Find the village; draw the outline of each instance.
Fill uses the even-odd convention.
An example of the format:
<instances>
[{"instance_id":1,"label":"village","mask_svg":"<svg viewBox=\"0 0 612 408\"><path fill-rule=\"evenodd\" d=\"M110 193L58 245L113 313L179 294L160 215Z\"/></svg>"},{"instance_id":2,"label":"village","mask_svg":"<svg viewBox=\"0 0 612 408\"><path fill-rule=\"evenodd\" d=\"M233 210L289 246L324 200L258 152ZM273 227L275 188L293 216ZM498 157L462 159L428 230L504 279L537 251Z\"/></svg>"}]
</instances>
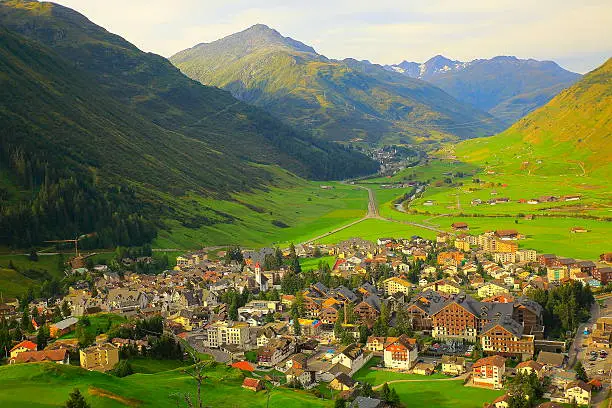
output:
<instances>
[{"instance_id":1,"label":"village","mask_svg":"<svg viewBox=\"0 0 612 408\"><path fill-rule=\"evenodd\" d=\"M415 236L408 238L379 238L375 243L356 238L335 244L304 244L283 248L203 250L177 256L175 268L156 274L139 274L129 271L130 262L123 262L121 271L102 264L74 271L68 293L50 299L34 299L25 306L16 302L0 304L0 315L21 334L6 351L6 364L24 364L43 361L79 365L85 369L103 372L125 371L125 357L133 355L186 359L196 353L211 355L217 361L245 372L243 387L256 392L270 385L310 390L315 398L331 398L353 407L412 406L401 400L392 385L421 376L438 382L451 377L462 381L463 386L504 391L500 397L485 402L488 407L512 408L527 400L538 401L540 407L560 407L566 404L595 407L610 392L611 362L608 353L612 339L612 316L608 311L611 302L612 254L602 254L599 260L578 260L519 247L523 235L517 230L498 230L470 236L468 223L456 222L451 226L455 233L439 233L434 241ZM120 316L116 322L88 333L87 326L99 316ZM374 375L391 379L374 387L367 382Z\"/></svg>"}]
</instances>

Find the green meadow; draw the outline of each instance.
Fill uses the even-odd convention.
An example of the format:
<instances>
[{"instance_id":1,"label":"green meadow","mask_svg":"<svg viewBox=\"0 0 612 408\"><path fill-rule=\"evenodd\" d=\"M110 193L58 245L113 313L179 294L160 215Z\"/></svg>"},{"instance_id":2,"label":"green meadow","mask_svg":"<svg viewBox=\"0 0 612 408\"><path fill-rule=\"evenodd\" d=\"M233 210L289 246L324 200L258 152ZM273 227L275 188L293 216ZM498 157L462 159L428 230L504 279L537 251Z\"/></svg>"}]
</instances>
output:
<instances>
[{"instance_id":1,"label":"green meadow","mask_svg":"<svg viewBox=\"0 0 612 408\"><path fill-rule=\"evenodd\" d=\"M196 388L195 381L181 368L149 374L137 373L121 379L107 374L87 371L79 367L44 363L34 363L14 366L0 366L0 389L12 391L0 393L0 405L4 408L46 408L63 406L73 388L79 388L93 408L138 407L164 408L176 406L175 397L187 393L195 394ZM203 401L206 406L245 408L250 407L266 407L266 394L262 391L255 393L240 387L244 376L239 370L220 365L208 368L202 390ZM276 388L270 395L270 407L329 407L333 405L331 401L318 399L304 391L296 391L284 388ZM181 406L185 406L181 397Z\"/></svg>"},{"instance_id":2,"label":"green meadow","mask_svg":"<svg viewBox=\"0 0 612 408\"><path fill-rule=\"evenodd\" d=\"M170 228L159 233L158 237L154 242L154 246L160 248L195 248L199 246L240 244L245 247L259 247L269 245L285 245L291 242L298 243L365 216L367 201L367 191L360 188L339 183L321 183L309 182L298 185L271 188L267 191L238 194L229 201L209 200L193 197L194 205L214 206L215 210L229 214L235 218L232 223L223 223L191 229L169 221ZM331 186L329 190L321 186Z\"/></svg>"}]
</instances>

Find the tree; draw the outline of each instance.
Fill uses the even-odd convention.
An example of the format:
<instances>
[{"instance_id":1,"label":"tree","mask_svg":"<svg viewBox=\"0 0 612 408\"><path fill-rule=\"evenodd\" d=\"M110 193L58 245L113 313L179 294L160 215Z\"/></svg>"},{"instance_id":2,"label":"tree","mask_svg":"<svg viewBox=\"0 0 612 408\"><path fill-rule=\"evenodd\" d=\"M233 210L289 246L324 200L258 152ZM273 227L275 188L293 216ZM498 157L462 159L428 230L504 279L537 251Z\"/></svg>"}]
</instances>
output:
<instances>
[{"instance_id":1,"label":"tree","mask_svg":"<svg viewBox=\"0 0 612 408\"><path fill-rule=\"evenodd\" d=\"M25 332L30 332L34 329L32 323L27 307L26 307L23 312L21 319L21 329Z\"/></svg>"},{"instance_id":2,"label":"tree","mask_svg":"<svg viewBox=\"0 0 612 408\"><path fill-rule=\"evenodd\" d=\"M345 408L346 406L346 400L342 398L337 398L339 399L336 399L334 404L334 408Z\"/></svg>"},{"instance_id":3,"label":"tree","mask_svg":"<svg viewBox=\"0 0 612 408\"><path fill-rule=\"evenodd\" d=\"M125 377L130 375L134 373L133 369L131 365L128 360L121 360L113 369L110 373L118 377Z\"/></svg>"},{"instance_id":4,"label":"tree","mask_svg":"<svg viewBox=\"0 0 612 408\"><path fill-rule=\"evenodd\" d=\"M369 331L367 326L365 325L361 325L359 328L359 342L363 344L367 343L367 340L369 336Z\"/></svg>"},{"instance_id":5,"label":"tree","mask_svg":"<svg viewBox=\"0 0 612 408\"><path fill-rule=\"evenodd\" d=\"M43 350L47 345L50 338L50 331L48 325L45 324L39 328L37 335L37 346L38 350Z\"/></svg>"},{"instance_id":6,"label":"tree","mask_svg":"<svg viewBox=\"0 0 612 408\"><path fill-rule=\"evenodd\" d=\"M69 394L69 398L65 405L65 408L90 408L90 406L86 401L82 394L80 393L79 389L76 388Z\"/></svg>"},{"instance_id":7,"label":"tree","mask_svg":"<svg viewBox=\"0 0 612 408\"><path fill-rule=\"evenodd\" d=\"M575 366L574 370L576 374L576 379L581 380L585 382L589 382L588 376L581 361L578 361Z\"/></svg>"},{"instance_id":8,"label":"tree","mask_svg":"<svg viewBox=\"0 0 612 408\"><path fill-rule=\"evenodd\" d=\"M375 394L373 390L372 389L372 385L368 382L366 381L362 383L360 391L361 396L368 397L373 397Z\"/></svg>"},{"instance_id":9,"label":"tree","mask_svg":"<svg viewBox=\"0 0 612 408\"><path fill-rule=\"evenodd\" d=\"M388 383L385 382L382 387L381 395L382 399L386 402L390 402L391 393L390 386L389 388Z\"/></svg>"},{"instance_id":10,"label":"tree","mask_svg":"<svg viewBox=\"0 0 612 408\"><path fill-rule=\"evenodd\" d=\"M68 318L72 313L69 305L67 301L65 300L64 300L61 306L61 311L64 318Z\"/></svg>"}]
</instances>

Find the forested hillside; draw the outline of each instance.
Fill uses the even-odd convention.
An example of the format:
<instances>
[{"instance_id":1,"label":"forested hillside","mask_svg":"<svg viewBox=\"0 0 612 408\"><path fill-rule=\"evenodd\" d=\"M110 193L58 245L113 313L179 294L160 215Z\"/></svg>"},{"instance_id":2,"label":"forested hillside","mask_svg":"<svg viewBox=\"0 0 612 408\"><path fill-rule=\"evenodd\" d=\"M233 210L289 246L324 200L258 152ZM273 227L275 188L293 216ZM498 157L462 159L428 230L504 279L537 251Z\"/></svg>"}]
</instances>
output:
<instances>
[{"instance_id":1,"label":"forested hillside","mask_svg":"<svg viewBox=\"0 0 612 408\"><path fill-rule=\"evenodd\" d=\"M125 40L106 31L70 9L49 3L10 1L0 3L0 25L9 29L0 29L0 166L0 243L24 247L48 239L73 237L78 234L96 232L84 246L139 245L150 240L160 226L160 214L194 227L232 221L232 216L206 207L191 215L169 206L166 198L193 193L227 200L232 192L262 188L275 182L278 172L269 170L268 165L278 165L301 176L316 179L343 178L375 171L376 164L361 154L331 143L316 140L292 129L263 111L236 100L228 92L204 86L187 78L162 57L142 52Z\"/></svg>"}]
</instances>

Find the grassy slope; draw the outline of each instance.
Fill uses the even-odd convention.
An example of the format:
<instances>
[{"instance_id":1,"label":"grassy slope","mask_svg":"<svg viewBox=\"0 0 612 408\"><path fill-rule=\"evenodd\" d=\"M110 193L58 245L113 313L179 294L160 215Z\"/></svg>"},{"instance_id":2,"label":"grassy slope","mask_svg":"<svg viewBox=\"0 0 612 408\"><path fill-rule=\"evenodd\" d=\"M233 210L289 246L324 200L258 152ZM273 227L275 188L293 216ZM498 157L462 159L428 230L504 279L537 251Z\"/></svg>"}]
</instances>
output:
<instances>
[{"instance_id":1,"label":"grassy slope","mask_svg":"<svg viewBox=\"0 0 612 408\"><path fill-rule=\"evenodd\" d=\"M258 25L209 44L200 44L176 54L170 59L187 75L203 83L223 87L239 98L267 109L290 123L311 129L316 134L332 140L350 140L356 138L377 142L384 138L404 139L441 136L440 131L428 129L430 124L443 127L465 121L484 120L481 128L469 130L474 134L491 134L495 120L487 115L459 102L440 90L424 82L386 71L381 67L352 60L339 61L329 60L308 47L285 38L267 27ZM461 130L446 132L466 136Z\"/></svg>"},{"instance_id":2,"label":"grassy slope","mask_svg":"<svg viewBox=\"0 0 612 408\"><path fill-rule=\"evenodd\" d=\"M92 408L104 408L132 406L139 407L162 407L175 406L170 396L177 393L195 392L195 384L188 375L182 373L181 369L153 374L137 374L123 378L117 378L105 374L85 371L79 367L60 366L53 364L25 364L16 366L0 366L0 389L12 389L12 392L0 392L0 406L8 408L27 406L33 408L59 407L67 400L69 392L78 387L85 395ZM220 366L210 370L203 388L203 398L206 405L241 407L266 407L266 398L263 392L254 393L241 388L242 376L238 370ZM293 406L291 407L315 407L332 406L329 401L319 400L304 392L279 389L272 392L270 407ZM92 395L92 386L112 394L116 399ZM119 401L132 402L125 405Z\"/></svg>"},{"instance_id":3,"label":"grassy slope","mask_svg":"<svg viewBox=\"0 0 612 408\"><path fill-rule=\"evenodd\" d=\"M524 175L535 174L544 176L563 174L573 175L582 173L577 164L582 163L587 176L604 177L609 174L612 161L612 153L608 147L612 130L612 59L609 59L605 64L586 75L577 83L557 96L547 104L518 122L505 132L490 138L476 141L467 141L458 145L455 150L458 157L465 161L487 166L494 171Z\"/></svg>"}]
</instances>

